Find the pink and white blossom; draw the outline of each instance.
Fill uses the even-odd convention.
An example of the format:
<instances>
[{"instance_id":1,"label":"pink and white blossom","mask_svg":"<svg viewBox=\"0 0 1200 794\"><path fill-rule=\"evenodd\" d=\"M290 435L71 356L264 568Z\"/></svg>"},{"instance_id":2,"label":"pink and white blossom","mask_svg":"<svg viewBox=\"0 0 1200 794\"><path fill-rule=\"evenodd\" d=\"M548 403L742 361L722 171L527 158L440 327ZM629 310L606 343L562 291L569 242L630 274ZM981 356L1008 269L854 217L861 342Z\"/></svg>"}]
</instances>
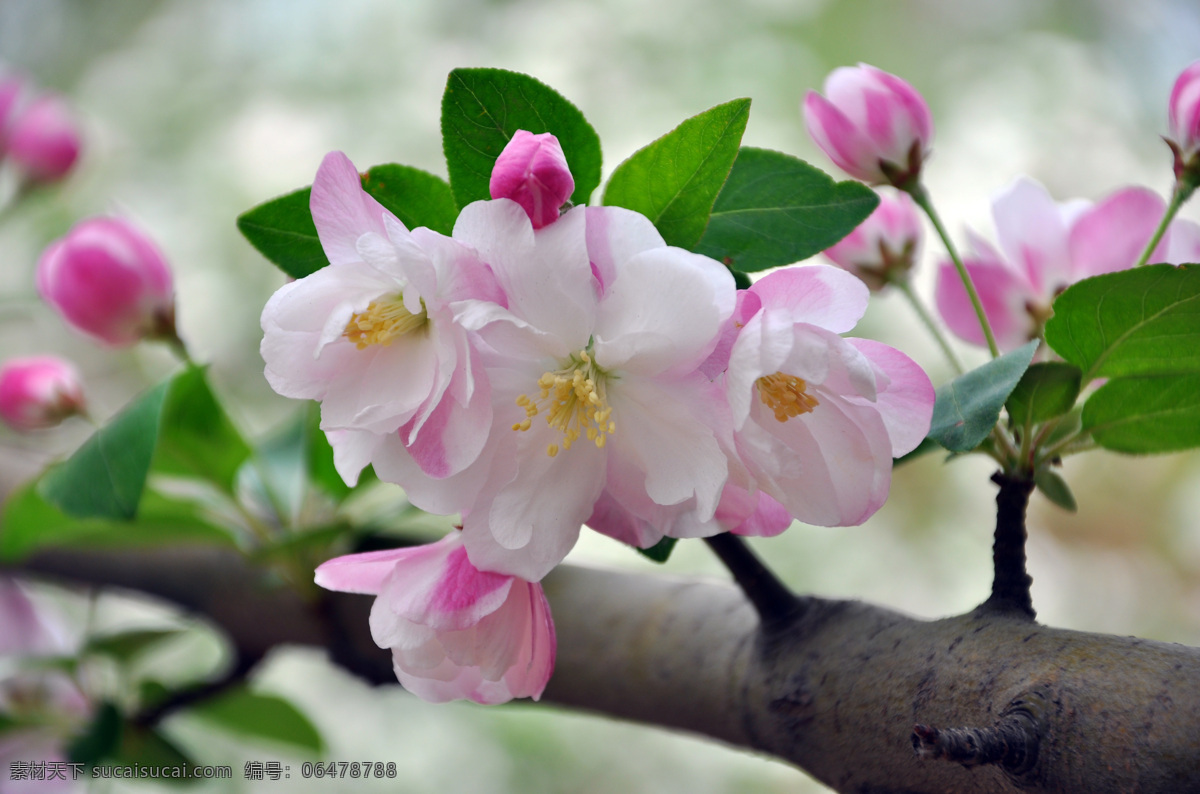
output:
<instances>
[{"instance_id":1,"label":"pink and white blossom","mask_svg":"<svg viewBox=\"0 0 1200 794\"><path fill-rule=\"evenodd\" d=\"M737 459L731 463L731 480L749 492L762 491L800 521L823 526L844 526L862 523L882 505L889 491L892 459L914 449L929 431L935 390L921 368L901 352L875 341L840 337L854 326L867 308L868 291L861 281L836 267L812 266L774 271L743 292L733 319L737 334L729 353L725 382L732 418Z\"/></svg>"},{"instance_id":2,"label":"pink and white blossom","mask_svg":"<svg viewBox=\"0 0 1200 794\"><path fill-rule=\"evenodd\" d=\"M78 159L82 145L78 124L65 100L55 94L45 94L35 98L26 105L18 105L12 112L5 139L4 149L9 160L21 173L25 179L34 182L52 182L64 178Z\"/></svg>"},{"instance_id":3,"label":"pink and white blossom","mask_svg":"<svg viewBox=\"0 0 1200 794\"><path fill-rule=\"evenodd\" d=\"M881 194L879 204L873 213L848 235L823 253L833 263L857 276L873 291L881 290L891 281L907 278L907 274L919 258L923 237L923 229L916 205L907 193L898 192L894 194Z\"/></svg>"},{"instance_id":4,"label":"pink and white blossom","mask_svg":"<svg viewBox=\"0 0 1200 794\"><path fill-rule=\"evenodd\" d=\"M507 198L516 201L529 216L534 229L539 229L558 218L562 206L571 198L575 184L564 153L556 137L550 133L534 134L524 130L517 130L495 162L489 184L490 194L493 199Z\"/></svg>"},{"instance_id":5,"label":"pink and white blossom","mask_svg":"<svg viewBox=\"0 0 1200 794\"><path fill-rule=\"evenodd\" d=\"M322 424L334 446L341 473L350 483L381 446L402 446L428 476L443 477L459 472L478 457L491 422L490 391L467 330L455 320L455 302L471 298L505 303L492 273L470 248L426 228L408 229L363 189L358 172L344 153L332 152L321 163L311 193L311 213L330 265L279 289L264 308L262 353L270 386L287 397L321 400Z\"/></svg>"},{"instance_id":6,"label":"pink and white blossom","mask_svg":"<svg viewBox=\"0 0 1200 794\"><path fill-rule=\"evenodd\" d=\"M69 416L85 413L85 402L81 378L76 368L69 362L53 356L34 356L8 360L0 370L0 418L12 428L23 431L55 426Z\"/></svg>"},{"instance_id":7,"label":"pink and white blossom","mask_svg":"<svg viewBox=\"0 0 1200 794\"><path fill-rule=\"evenodd\" d=\"M456 478L422 479L404 456L374 457L375 470L382 478L401 483L414 503L433 512L464 512L464 541L476 565L537 581L566 556L604 491L621 504L696 515L705 522L715 513L726 478L726 463L710 421L709 379L697 370L715 346L719 330L734 308L735 290L729 270L711 259L666 245L646 217L617 207L579 207L537 231L517 203L502 200L475 203L462 210L453 237L472 246L492 267L507 298L507 305L480 300L462 304L457 319L483 339L496 419L478 461Z\"/></svg>"},{"instance_id":8,"label":"pink and white blossom","mask_svg":"<svg viewBox=\"0 0 1200 794\"><path fill-rule=\"evenodd\" d=\"M802 105L809 135L838 167L851 176L871 184L907 185L917 179L922 164L928 153L933 135L933 122L929 107L918 91L901 78L865 64L837 68L826 78L823 95L809 90Z\"/></svg>"},{"instance_id":9,"label":"pink and white blossom","mask_svg":"<svg viewBox=\"0 0 1200 794\"><path fill-rule=\"evenodd\" d=\"M993 197L992 207L998 240L998 247L971 233L971 250L963 261L973 279L999 348L1009 351L1039 336L1051 312L1052 301L1063 289L1081 279L1133 267L1165 212L1165 200L1145 187L1129 187L1117 191L1095 204L1079 200L1057 204L1041 184L1022 176ZM965 341L984 345L982 330L953 264L947 261L939 266L936 291L937 307L948 327ZM1176 261L1173 256L1187 256L1190 231L1187 221L1174 221L1152 254L1151 262Z\"/></svg>"},{"instance_id":10,"label":"pink and white blossom","mask_svg":"<svg viewBox=\"0 0 1200 794\"><path fill-rule=\"evenodd\" d=\"M1175 172L1177 178L1182 178L1185 171L1200 172L1200 61L1196 61L1186 68L1177 78L1169 99L1168 112L1168 142L1175 156ZM1192 178L1200 180L1200 173Z\"/></svg>"},{"instance_id":11,"label":"pink and white blossom","mask_svg":"<svg viewBox=\"0 0 1200 794\"><path fill-rule=\"evenodd\" d=\"M37 286L40 293L70 325L109 345L126 347L144 338L173 336L175 332L174 288L173 277L164 257L149 237L131 222L116 217L94 217L79 222L62 238L50 244L41 255L37 267Z\"/></svg>"},{"instance_id":12,"label":"pink and white blossom","mask_svg":"<svg viewBox=\"0 0 1200 794\"><path fill-rule=\"evenodd\" d=\"M430 703L466 698L486 705L523 697L539 698L553 670L557 643L549 606L540 585L512 576L479 570L469 560L460 534L456 531L439 542L428 545L350 555L329 560L316 569L316 584L331 590L376 595L370 616L371 635L381 648L391 648L396 676L405 688Z\"/></svg>"}]
</instances>

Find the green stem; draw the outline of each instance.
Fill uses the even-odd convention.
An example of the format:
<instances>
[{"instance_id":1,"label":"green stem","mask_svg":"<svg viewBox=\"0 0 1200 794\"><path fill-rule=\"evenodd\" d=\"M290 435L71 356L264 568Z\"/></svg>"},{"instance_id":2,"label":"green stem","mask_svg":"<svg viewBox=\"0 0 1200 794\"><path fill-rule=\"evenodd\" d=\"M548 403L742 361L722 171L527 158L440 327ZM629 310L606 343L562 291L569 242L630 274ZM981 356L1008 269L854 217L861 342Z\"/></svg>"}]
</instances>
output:
<instances>
[{"instance_id":1,"label":"green stem","mask_svg":"<svg viewBox=\"0 0 1200 794\"><path fill-rule=\"evenodd\" d=\"M927 192L920 183L907 190L913 199L927 215L944 245L963 283L983 331L990 353L994 359L1000 356L999 350L976 289L968 272L934 208Z\"/></svg>"},{"instance_id":2,"label":"green stem","mask_svg":"<svg viewBox=\"0 0 1200 794\"><path fill-rule=\"evenodd\" d=\"M965 370L944 335L912 288L911 284L907 278L901 278L893 282L907 299L921 321L936 341L956 374L962 375Z\"/></svg>"},{"instance_id":3,"label":"green stem","mask_svg":"<svg viewBox=\"0 0 1200 794\"><path fill-rule=\"evenodd\" d=\"M1176 184L1172 197L1158 226L1138 260L1135 267L1140 267L1147 264L1154 250L1158 245L1171 222L1175 217L1182 206L1192 194L1194 187L1183 180L1179 180Z\"/></svg>"}]
</instances>

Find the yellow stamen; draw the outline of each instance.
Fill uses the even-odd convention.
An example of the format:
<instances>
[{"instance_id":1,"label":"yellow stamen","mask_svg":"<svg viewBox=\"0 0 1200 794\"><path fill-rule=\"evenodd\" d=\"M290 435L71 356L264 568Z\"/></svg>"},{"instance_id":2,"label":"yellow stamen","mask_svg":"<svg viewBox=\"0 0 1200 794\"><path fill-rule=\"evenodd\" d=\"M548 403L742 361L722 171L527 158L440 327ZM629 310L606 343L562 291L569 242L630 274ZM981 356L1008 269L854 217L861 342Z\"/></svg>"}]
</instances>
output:
<instances>
[{"instance_id":1,"label":"yellow stamen","mask_svg":"<svg viewBox=\"0 0 1200 794\"><path fill-rule=\"evenodd\" d=\"M421 311L417 314L412 314L404 305L401 293L373 300L364 311L354 314L345 327L343 336L355 344L358 349L362 350L372 345L389 345L398 336L424 331L428 325L428 317L422 300Z\"/></svg>"},{"instance_id":2,"label":"yellow stamen","mask_svg":"<svg viewBox=\"0 0 1200 794\"><path fill-rule=\"evenodd\" d=\"M806 392L807 385L805 380L779 372L761 377L756 381L761 401L772 410L778 422L784 422L793 417L813 411L820 403L816 398Z\"/></svg>"},{"instance_id":3,"label":"yellow stamen","mask_svg":"<svg viewBox=\"0 0 1200 794\"><path fill-rule=\"evenodd\" d=\"M599 448L604 448L608 436L616 431L616 423L611 420L612 409L606 401L606 383L610 376L597 365L585 349L569 358L559 370L543 373L537 381L538 398L522 395L516 399L516 404L525 410L526 418L512 425L512 430L522 432L530 429L533 417L544 413L548 425L562 433L560 443L548 445L547 454L553 458L561 451L569 450L572 444L582 436Z\"/></svg>"}]
</instances>

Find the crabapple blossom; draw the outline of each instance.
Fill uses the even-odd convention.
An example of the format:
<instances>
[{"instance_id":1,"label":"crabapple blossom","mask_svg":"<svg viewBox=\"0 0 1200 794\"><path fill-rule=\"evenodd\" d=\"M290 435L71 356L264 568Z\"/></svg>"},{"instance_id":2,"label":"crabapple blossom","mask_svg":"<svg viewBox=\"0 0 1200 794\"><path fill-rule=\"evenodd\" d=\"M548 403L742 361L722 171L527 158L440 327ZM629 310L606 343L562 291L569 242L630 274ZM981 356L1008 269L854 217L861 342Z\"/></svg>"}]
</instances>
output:
<instances>
[{"instance_id":1,"label":"crabapple blossom","mask_svg":"<svg viewBox=\"0 0 1200 794\"><path fill-rule=\"evenodd\" d=\"M415 504L433 512L464 512L464 541L475 565L537 581L566 556L603 492L624 506L641 506L656 513L693 513L701 523L714 516L728 467L710 420L714 392L698 367L709 355L736 299L730 271L712 259L666 245L649 220L635 212L615 207L577 207L537 231L524 211L510 200L471 203L460 215L453 237L472 246L494 270L508 302L464 301L457 320L480 335L496 416L480 459L459 476L438 480L423 478L404 455L375 456L375 470L382 478L401 483Z\"/></svg>"},{"instance_id":2,"label":"crabapple blossom","mask_svg":"<svg viewBox=\"0 0 1200 794\"><path fill-rule=\"evenodd\" d=\"M79 222L62 238L50 244L41 255L37 267L37 285L40 293L70 325L112 346L127 346L145 338L172 338L175 333L175 320L173 276L163 256L148 236L128 221L113 217L94 217Z\"/></svg>"},{"instance_id":3,"label":"crabapple blossom","mask_svg":"<svg viewBox=\"0 0 1200 794\"><path fill-rule=\"evenodd\" d=\"M910 84L898 77L866 64L855 67L840 67L830 73L825 82L824 95L809 90L803 104L804 117L810 136L838 167L853 177L871 184L891 184L898 187L906 187L917 182L922 164L928 153L933 134L932 116L924 99Z\"/></svg>"},{"instance_id":4,"label":"crabapple blossom","mask_svg":"<svg viewBox=\"0 0 1200 794\"><path fill-rule=\"evenodd\" d=\"M55 426L68 416L84 413L85 403L80 375L71 363L53 356L35 356L8 360L0 370L0 418L11 427L21 431Z\"/></svg>"},{"instance_id":5,"label":"crabapple blossom","mask_svg":"<svg viewBox=\"0 0 1200 794\"><path fill-rule=\"evenodd\" d=\"M556 648L553 620L541 586L518 577L478 570L468 558L458 531L430 545L348 555L327 561L316 569L316 584L331 590L376 595L369 619L373 639L382 648L391 648L395 673L405 688L430 703L466 698L482 704L495 704L522 697L539 698L553 670Z\"/></svg>"},{"instance_id":6,"label":"crabapple blossom","mask_svg":"<svg viewBox=\"0 0 1200 794\"><path fill-rule=\"evenodd\" d=\"M857 276L873 291L881 290L891 281L907 278L907 274L919 257L923 236L921 221L915 204L907 193L898 192L893 195L881 193L879 205L870 216L838 243L823 252L833 263Z\"/></svg>"},{"instance_id":7,"label":"crabapple blossom","mask_svg":"<svg viewBox=\"0 0 1200 794\"><path fill-rule=\"evenodd\" d=\"M963 260L978 290L983 307L1001 350L1011 350L1039 336L1057 294L1080 279L1133 267L1165 212L1165 200L1146 188L1134 187L1120 189L1094 205L1080 200L1057 204L1043 186L1035 181L1022 176L993 197L992 208L999 244L998 249L974 234L970 235L972 253ZM949 329L968 342L984 344L979 323L956 271L949 262L941 263L937 276L936 303ZM1154 251L1151 262L1176 261L1172 256L1186 257L1191 236L1187 221L1174 221Z\"/></svg>"},{"instance_id":8,"label":"crabapple blossom","mask_svg":"<svg viewBox=\"0 0 1200 794\"><path fill-rule=\"evenodd\" d=\"M5 138L6 155L28 181L35 182L52 182L63 178L75 164L81 150L81 137L78 126L65 100L54 94L45 94L34 99L23 107L19 106L14 109Z\"/></svg>"},{"instance_id":9,"label":"crabapple blossom","mask_svg":"<svg viewBox=\"0 0 1200 794\"><path fill-rule=\"evenodd\" d=\"M1166 140L1174 153L1176 178L1182 180L1186 172L1191 173L1193 181L1200 181L1200 61L1196 61L1186 68L1177 78L1170 96L1168 110L1169 136Z\"/></svg>"},{"instance_id":10,"label":"crabapple blossom","mask_svg":"<svg viewBox=\"0 0 1200 794\"><path fill-rule=\"evenodd\" d=\"M901 352L877 342L839 337L854 326L866 309L869 293L860 280L832 266L787 268L768 275L743 292L733 319L737 335L729 351L725 379L738 460L731 463L731 480L751 493L756 489L768 495L798 520L827 527L859 524L881 507L888 493L893 459L915 448L929 430L935 390L921 368Z\"/></svg>"},{"instance_id":11,"label":"crabapple blossom","mask_svg":"<svg viewBox=\"0 0 1200 794\"><path fill-rule=\"evenodd\" d=\"M535 134L518 129L495 162L489 184L490 194L493 199L506 198L516 201L528 214L534 229L539 229L558 218L562 206L568 201L574 190L575 185L564 154L556 137L550 133Z\"/></svg>"},{"instance_id":12,"label":"crabapple blossom","mask_svg":"<svg viewBox=\"0 0 1200 794\"><path fill-rule=\"evenodd\" d=\"M267 380L280 395L322 401L322 425L334 446L341 474L352 483L377 449L388 444L403 446L427 475L440 478L459 472L477 457L492 419L490 392L468 333L454 318L454 302L470 298L505 302L490 269L467 247L423 227L410 231L363 189L358 172L343 153L327 154L317 173L311 196L311 213L330 266L280 288L265 306L261 320L264 336L261 347Z\"/></svg>"}]
</instances>

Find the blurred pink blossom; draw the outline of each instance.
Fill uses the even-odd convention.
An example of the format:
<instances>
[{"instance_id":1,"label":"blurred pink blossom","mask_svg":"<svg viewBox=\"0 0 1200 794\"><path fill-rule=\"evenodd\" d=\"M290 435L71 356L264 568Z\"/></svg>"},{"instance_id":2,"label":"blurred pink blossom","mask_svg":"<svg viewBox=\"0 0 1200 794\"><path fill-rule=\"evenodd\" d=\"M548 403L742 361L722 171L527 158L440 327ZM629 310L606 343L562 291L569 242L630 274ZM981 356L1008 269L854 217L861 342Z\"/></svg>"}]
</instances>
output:
<instances>
[{"instance_id":1,"label":"blurred pink blossom","mask_svg":"<svg viewBox=\"0 0 1200 794\"><path fill-rule=\"evenodd\" d=\"M873 213L848 235L823 253L835 264L860 278L873 291L881 290L891 281L907 278L907 274L919 257L923 239L923 229L916 205L905 192L880 195L880 204Z\"/></svg>"},{"instance_id":2,"label":"blurred pink blossom","mask_svg":"<svg viewBox=\"0 0 1200 794\"><path fill-rule=\"evenodd\" d=\"M6 156L29 182L52 182L63 178L71 170L79 156L82 144L78 124L65 100L56 94L42 94L23 106L19 105L12 111L5 144Z\"/></svg>"},{"instance_id":3,"label":"blurred pink blossom","mask_svg":"<svg viewBox=\"0 0 1200 794\"><path fill-rule=\"evenodd\" d=\"M22 431L55 426L65 418L85 411L85 402L80 375L71 363L52 355L10 359L0 369L0 418L11 427ZM0 636L0 653L3 649L4 639Z\"/></svg>"},{"instance_id":4,"label":"blurred pink blossom","mask_svg":"<svg viewBox=\"0 0 1200 794\"><path fill-rule=\"evenodd\" d=\"M1182 178L1185 171L1196 172L1194 178L1200 182L1200 61L1196 61L1186 68L1177 78L1169 99L1168 112L1169 135L1167 140L1175 155L1175 171L1177 179Z\"/></svg>"},{"instance_id":5,"label":"blurred pink blossom","mask_svg":"<svg viewBox=\"0 0 1200 794\"><path fill-rule=\"evenodd\" d=\"M37 286L43 298L53 306L70 325L112 346L127 346L146 338L174 337L175 331L173 276L163 256L149 237L129 221L113 217L94 217L79 222L62 238L50 244L42 254L37 266Z\"/></svg>"}]
</instances>

